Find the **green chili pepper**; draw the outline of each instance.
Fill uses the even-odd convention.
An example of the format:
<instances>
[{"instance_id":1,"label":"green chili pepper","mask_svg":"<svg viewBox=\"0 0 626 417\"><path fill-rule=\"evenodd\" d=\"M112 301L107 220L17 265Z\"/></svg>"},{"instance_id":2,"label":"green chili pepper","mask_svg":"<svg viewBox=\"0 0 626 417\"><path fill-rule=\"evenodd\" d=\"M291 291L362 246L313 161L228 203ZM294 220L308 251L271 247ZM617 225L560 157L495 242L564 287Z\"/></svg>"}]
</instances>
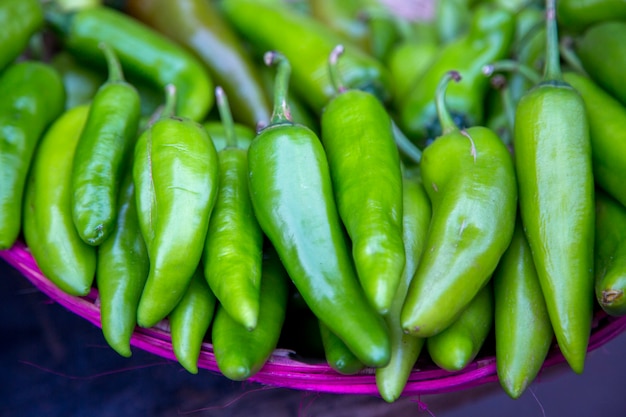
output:
<instances>
[{"instance_id":1,"label":"green chili pepper","mask_svg":"<svg viewBox=\"0 0 626 417\"><path fill-rule=\"evenodd\" d=\"M202 121L215 102L212 93L213 81L201 63L192 55L180 46L154 30L125 14L105 6L96 6L64 13L49 7L46 11L46 20L59 34L63 47L76 56L90 63L104 63L103 55L97 45L105 41L115 52L126 72L151 83L161 91L168 84L175 84L179 97L176 112L179 116L189 118L195 121Z\"/></svg>"},{"instance_id":2,"label":"green chili pepper","mask_svg":"<svg viewBox=\"0 0 626 417\"><path fill-rule=\"evenodd\" d=\"M202 125L185 118L174 115L175 97L174 86L170 85L167 90L166 106L161 117L142 133L135 146L133 175L136 186L137 204L141 231L146 243L150 259L150 272L138 306L138 324L143 327L151 327L170 313L182 297L201 259L211 213L216 199L218 187L218 160L214 145Z\"/></svg>"},{"instance_id":3,"label":"green chili pepper","mask_svg":"<svg viewBox=\"0 0 626 417\"><path fill-rule=\"evenodd\" d=\"M592 152L587 119L583 100L578 92L562 80L554 4L554 0L546 0L546 12L547 58L543 80L520 99L516 111L514 139L516 169L518 181L520 213L558 344L567 361L577 374L583 371L591 327L593 304L594 183L592 168Z\"/></svg>"},{"instance_id":4,"label":"green chili pepper","mask_svg":"<svg viewBox=\"0 0 626 417\"><path fill-rule=\"evenodd\" d=\"M365 366L352 352L342 340L338 337L322 322L318 320L319 326L319 330L326 360L329 366L340 374L347 375L352 375L362 370Z\"/></svg>"},{"instance_id":5,"label":"green chili pepper","mask_svg":"<svg viewBox=\"0 0 626 417\"><path fill-rule=\"evenodd\" d=\"M17 58L26 48L32 36L38 31L43 28L44 22L44 14L40 1L36 0L3 0L0 4L0 26L2 29L0 32L0 70L4 69Z\"/></svg>"},{"instance_id":6,"label":"green chili pepper","mask_svg":"<svg viewBox=\"0 0 626 417\"><path fill-rule=\"evenodd\" d=\"M216 92L217 104L225 130L227 142L225 147L218 152L219 174L219 188L216 202L209 221L209 226L203 251L204 275L209 286L223 307L234 320L250 330L256 326L258 316L263 242L264 236L253 211L248 188L248 166L247 155L248 147L239 146L227 98L221 87L217 87Z\"/></svg>"},{"instance_id":7,"label":"green chili pepper","mask_svg":"<svg viewBox=\"0 0 626 417\"><path fill-rule=\"evenodd\" d=\"M71 295L88 295L93 282L96 268L96 249L82 241L73 224L71 213L71 172L74 153L90 108L84 104L67 111L57 118L42 138L35 154L27 182L25 193L23 217L23 229L25 241L41 272L62 290Z\"/></svg>"},{"instance_id":8,"label":"green chili pepper","mask_svg":"<svg viewBox=\"0 0 626 417\"><path fill-rule=\"evenodd\" d=\"M264 256L262 271L259 316L256 328L250 331L231 318L219 304L216 312L211 333L215 359L220 370L227 378L238 381L245 380L256 374L265 364L277 345L285 318L288 295L288 275L275 252L269 248Z\"/></svg>"},{"instance_id":9,"label":"green chili pepper","mask_svg":"<svg viewBox=\"0 0 626 417\"><path fill-rule=\"evenodd\" d=\"M293 85L296 92L317 114L321 114L322 109L335 93L327 70L327 58L334 47L342 42L348 51L342 60L341 69L347 84L350 88L360 89L372 92L384 102L390 100L390 79L388 71L379 61L351 46L321 23L309 16L295 12L286 7L278 7L254 0L224 0L221 5L225 15L242 36L253 44L258 51L274 50L281 51L290 61L293 68Z\"/></svg>"},{"instance_id":10,"label":"green chili pepper","mask_svg":"<svg viewBox=\"0 0 626 417\"><path fill-rule=\"evenodd\" d=\"M149 272L149 260L146 246L139 225L136 202L135 187L132 175L132 165L128 162L119 189L119 195L117 199L117 212L115 224L109 237L104 240L97 250L96 284L99 291L101 322L103 334L108 344L121 355L127 357L131 357L130 341L137 322L137 312L139 300Z\"/></svg>"},{"instance_id":11,"label":"green chili pepper","mask_svg":"<svg viewBox=\"0 0 626 417\"><path fill-rule=\"evenodd\" d=\"M213 318L217 302L216 298L208 286L200 266L193 275L184 295L172 312L168 315L173 350L178 361L187 371L193 374L198 374L197 364L201 348Z\"/></svg>"},{"instance_id":12,"label":"green chili pepper","mask_svg":"<svg viewBox=\"0 0 626 417\"><path fill-rule=\"evenodd\" d=\"M596 214L594 260L595 270L595 296L601 308L610 315L617 316L626 316L626 298L624 294L626 287L626 209L623 205L600 189L596 189Z\"/></svg>"},{"instance_id":13,"label":"green chili pepper","mask_svg":"<svg viewBox=\"0 0 626 417\"><path fill-rule=\"evenodd\" d=\"M433 362L441 368L452 372L464 369L476 356L485 342L492 328L494 313L494 300L491 282L483 287L455 321L443 331L431 337L426 340L426 348Z\"/></svg>"},{"instance_id":14,"label":"green chili pepper","mask_svg":"<svg viewBox=\"0 0 626 417\"><path fill-rule=\"evenodd\" d=\"M626 106L626 88L624 84L622 68L626 67L626 45L623 41L626 37L626 21L613 20L594 25L584 32L580 37L575 40L574 48L585 70L594 81L619 100L622 104Z\"/></svg>"},{"instance_id":15,"label":"green chili pepper","mask_svg":"<svg viewBox=\"0 0 626 417\"><path fill-rule=\"evenodd\" d=\"M432 212L431 204L420 178L406 174L403 178L403 237L406 261L401 280L391 308L385 319L390 330L391 342L391 358L389 364L376 370L376 384L381 397L390 403L398 399L402 393L423 347L425 339L409 335L404 333L401 325L400 318L401 311L408 288L418 266L423 250Z\"/></svg>"},{"instance_id":16,"label":"green chili pepper","mask_svg":"<svg viewBox=\"0 0 626 417\"><path fill-rule=\"evenodd\" d=\"M626 18L626 4L621 0L559 0L556 5L557 19L559 24L564 30L576 32L581 32L586 28L593 25L611 20L622 20ZM600 49L604 50L604 45Z\"/></svg>"},{"instance_id":17,"label":"green chili pepper","mask_svg":"<svg viewBox=\"0 0 626 417\"><path fill-rule=\"evenodd\" d=\"M80 236L88 244L97 246L108 236L114 226L117 209L117 200L122 173L126 161L134 145L140 118L140 98L136 89L124 80L123 71L112 49L104 42L100 46L106 57L109 68L109 78L97 92L92 101L89 116L76 149L73 165L72 178L72 209L73 221Z\"/></svg>"},{"instance_id":18,"label":"green chili pepper","mask_svg":"<svg viewBox=\"0 0 626 417\"><path fill-rule=\"evenodd\" d=\"M493 131L481 126L459 131L444 103L445 88L451 79L460 80L459 72L450 71L441 79L437 93L437 107L444 133L425 149L420 167L424 185L432 203L433 214L423 255L409 289L401 314L402 325L406 332L423 337L431 337L452 324L490 278L499 260L511 241L515 222L517 198L513 160L505 145Z\"/></svg>"},{"instance_id":19,"label":"green chili pepper","mask_svg":"<svg viewBox=\"0 0 626 417\"><path fill-rule=\"evenodd\" d=\"M465 81L450 87L447 100L450 110L460 128L483 123L483 113L484 97L490 84L481 72L483 66L506 57L512 44L514 32L514 16L510 11L487 4L476 8L469 31L463 36L447 45L439 53L427 70L406 97L400 109L400 126L412 140L422 140L438 136L441 132L437 117L437 112L434 99L437 83L446 72L452 69L458 70Z\"/></svg>"},{"instance_id":20,"label":"green chili pepper","mask_svg":"<svg viewBox=\"0 0 626 417\"><path fill-rule=\"evenodd\" d=\"M232 28L224 20L217 7L211 1L199 0L182 2L166 0L131 0L126 3L126 9L130 15L148 24L188 49L205 65L215 83L220 85L229 97L235 120L254 128L259 122L268 123L271 111L269 97L263 89L261 79L255 64Z\"/></svg>"},{"instance_id":21,"label":"green chili pepper","mask_svg":"<svg viewBox=\"0 0 626 417\"><path fill-rule=\"evenodd\" d=\"M264 232L276 249L290 277L312 311L367 366L383 366L389 361L389 340L383 321L368 303L357 279L333 196L332 185L326 156L320 140L309 128L290 122L286 99L290 70L289 61L280 53L268 52L264 58L268 64L278 63L274 110L271 123L259 132L248 151L250 193L255 214Z\"/></svg>"},{"instance_id":22,"label":"green chili pepper","mask_svg":"<svg viewBox=\"0 0 626 417\"><path fill-rule=\"evenodd\" d=\"M564 80L579 92L584 101L585 111L588 119L592 153L592 164L594 181L613 197L626 206L626 190L623 185L623 179L626 174L626 133L623 128L626 123L626 107L600 87L588 77L570 72L565 72L563 76Z\"/></svg>"},{"instance_id":23,"label":"green chili pepper","mask_svg":"<svg viewBox=\"0 0 626 417\"><path fill-rule=\"evenodd\" d=\"M397 290L405 263L402 235L402 177L399 154L394 139L390 116L377 98L368 92L346 88L342 81L338 66L340 56L343 52L343 46L339 45L330 54L329 64L331 75L338 93L326 106L321 118L321 139L326 153L338 211L352 243L352 255L360 282L369 301L379 313L384 314L389 310Z\"/></svg>"},{"instance_id":24,"label":"green chili pepper","mask_svg":"<svg viewBox=\"0 0 626 417\"><path fill-rule=\"evenodd\" d=\"M493 277L495 308L494 314L495 326L495 345L497 372L501 386L510 397L518 398L535 379L544 363L552 343L554 334L532 256L521 222L518 216L514 235L509 247L502 257Z\"/></svg>"},{"instance_id":25,"label":"green chili pepper","mask_svg":"<svg viewBox=\"0 0 626 417\"><path fill-rule=\"evenodd\" d=\"M0 176L2 183L0 190L0 249L9 249L18 238L22 225L22 202L25 184L35 150L46 128L63 112L64 90L60 75L49 65L33 61L26 61L9 65L0 75L0 157Z\"/></svg>"}]
</instances>

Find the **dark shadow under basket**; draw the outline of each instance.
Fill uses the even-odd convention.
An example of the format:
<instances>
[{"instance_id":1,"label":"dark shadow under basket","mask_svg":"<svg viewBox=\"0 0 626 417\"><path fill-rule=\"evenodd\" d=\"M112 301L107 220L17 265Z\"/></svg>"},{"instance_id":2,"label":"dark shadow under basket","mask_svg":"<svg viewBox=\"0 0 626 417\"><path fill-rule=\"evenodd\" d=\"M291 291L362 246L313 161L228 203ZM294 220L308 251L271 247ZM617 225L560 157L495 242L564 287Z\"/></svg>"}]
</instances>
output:
<instances>
[{"instance_id":1,"label":"dark shadow under basket","mask_svg":"<svg viewBox=\"0 0 626 417\"><path fill-rule=\"evenodd\" d=\"M262 369L249 380L266 385L300 390L341 394L354 394L379 395L373 369L366 369L357 374L348 376L337 373L325 363L307 363L294 359L291 351L277 349ZM403 395L434 394L458 391L498 380L495 357L490 355L478 358L463 370L458 372L448 372L434 366L427 366L422 369L416 367L411 374L405 389ZM79 297L69 295L60 290L41 273L27 247L21 242L17 242L11 249L0 251L0 256L16 269L43 293L62 306L101 328L97 289L93 289L87 296ZM176 360L173 352L170 335L167 331L159 328L141 328L137 327L130 342L134 347L170 360ZM591 351L607 343L626 329L626 317L611 317L602 312L597 312L594 322L588 350ZM198 362L198 367L219 373L211 343L203 343ZM544 369L566 361L555 345L550 351L544 365Z\"/></svg>"}]
</instances>

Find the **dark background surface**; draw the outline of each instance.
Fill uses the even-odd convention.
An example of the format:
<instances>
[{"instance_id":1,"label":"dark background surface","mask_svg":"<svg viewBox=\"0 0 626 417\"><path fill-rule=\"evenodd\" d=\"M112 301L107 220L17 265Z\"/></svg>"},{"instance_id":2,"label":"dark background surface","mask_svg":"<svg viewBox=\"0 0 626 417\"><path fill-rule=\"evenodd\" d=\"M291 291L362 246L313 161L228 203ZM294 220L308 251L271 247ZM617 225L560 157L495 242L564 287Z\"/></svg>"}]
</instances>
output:
<instances>
[{"instance_id":1,"label":"dark background surface","mask_svg":"<svg viewBox=\"0 0 626 417\"><path fill-rule=\"evenodd\" d=\"M66 417L161 416L223 417L238 416L295 416L300 417L323 416L428 416L447 417L488 416L561 417L626 417L626 333L589 354L584 373L576 376L564 364L550 368L517 400L509 399L496 382L456 393L402 398L392 405L376 397L322 394L262 386L255 383L233 382L213 372L202 370L196 375L189 374L178 364L134 348L132 358L123 358L108 347L99 328L52 302L4 261L0 259L0 338L0 367L2 374L0 385L0 416L62 416Z\"/></svg>"}]
</instances>

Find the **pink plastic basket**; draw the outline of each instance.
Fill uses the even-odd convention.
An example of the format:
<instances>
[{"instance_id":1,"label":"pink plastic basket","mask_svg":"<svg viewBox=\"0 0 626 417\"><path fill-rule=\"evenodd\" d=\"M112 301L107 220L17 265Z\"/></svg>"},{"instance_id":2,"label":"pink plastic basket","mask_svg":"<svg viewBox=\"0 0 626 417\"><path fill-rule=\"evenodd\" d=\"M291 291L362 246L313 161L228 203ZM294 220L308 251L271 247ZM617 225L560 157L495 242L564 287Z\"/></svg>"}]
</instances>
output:
<instances>
[{"instance_id":1,"label":"pink plastic basket","mask_svg":"<svg viewBox=\"0 0 626 417\"><path fill-rule=\"evenodd\" d=\"M356 394L379 395L373 369L366 369L357 374L348 376L337 373L325 363L306 363L293 359L287 350L277 349L265 365L251 380L265 385L310 391L340 394ZM498 380L495 356L484 356L478 358L461 372L448 372L427 363L423 368L416 367L411 374L403 395L436 394L461 390ZM17 242L12 249L0 251L0 256L22 274L38 289L60 305L97 326L101 326L98 302L98 293L95 288L85 297L70 296L60 290L41 273L28 249L22 242ZM176 360L173 352L170 335L166 330L157 328L137 328L131 340L134 347L171 360ZM626 329L626 317L616 318L599 311L596 315L588 350L592 351L611 340ZM198 363L198 367L219 373L211 343L203 343ZM543 368L566 362L556 346L551 349Z\"/></svg>"}]
</instances>

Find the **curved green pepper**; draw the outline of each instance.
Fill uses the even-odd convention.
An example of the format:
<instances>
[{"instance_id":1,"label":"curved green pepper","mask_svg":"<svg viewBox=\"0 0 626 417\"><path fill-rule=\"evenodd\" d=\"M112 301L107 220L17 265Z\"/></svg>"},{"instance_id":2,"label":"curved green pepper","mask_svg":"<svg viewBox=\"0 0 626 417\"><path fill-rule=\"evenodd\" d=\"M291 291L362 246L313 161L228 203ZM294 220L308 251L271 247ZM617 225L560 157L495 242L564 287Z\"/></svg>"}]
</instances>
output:
<instances>
[{"instance_id":1,"label":"curved green pepper","mask_svg":"<svg viewBox=\"0 0 626 417\"><path fill-rule=\"evenodd\" d=\"M296 92L317 114L321 114L323 108L334 95L334 89L328 74L327 61L329 54L336 45L343 42L347 51L340 66L348 87L372 92L383 102L390 100L390 79L388 71L379 61L350 45L312 17L295 12L286 7L278 7L254 0L224 0L221 5L226 16L236 29L259 50L278 50L289 59L293 68L293 85Z\"/></svg>"},{"instance_id":2,"label":"curved green pepper","mask_svg":"<svg viewBox=\"0 0 626 417\"><path fill-rule=\"evenodd\" d=\"M80 236L88 244L97 246L105 239L113 229L117 212L117 201L123 168L134 146L141 114L140 99L137 89L124 80L123 71L114 51L104 43L99 46L103 51L108 63L109 78L97 91L91 103L89 116L77 146L74 158L72 174L72 209L73 221Z\"/></svg>"},{"instance_id":3,"label":"curved green pepper","mask_svg":"<svg viewBox=\"0 0 626 417\"><path fill-rule=\"evenodd\" d=\"M607 313L614 316L626 316L626 298L624 294L626 286L626 208L603 191L596 189L596 216L594 257L595 275L595 295L599 305Z\"/></svg>"},{"instance_id":4,"label":"curved green pepper","mask_svg":"<svg viewBox=\"0 0 626 417\"><path fill-rule=\"evenodd\" d=\"M215 314L211 335L216 362L219 369L227 378L238 381L245 380L256 374L265 364L277 345L285 318L288 296L288 276L279 258L272 248L265 252L263 261L260 300L259 316L256 328L251 331L232 319L228 313L219 305Z\"/></svg>"},{"instance_id":5,"label":"curved green pepper","mask_svg":"<svg viewBox=\"0 0 626 417\"><path fill-rule=\"evenodd\" d=\"M126 3L125 9L132 16L148 24L185 47L204 63L216 85L221 85L229 98L235 120L254 128L261 122L266 124L269 120L271 111L269 97L263 89L260 76L255 65L232 28L224 20L218 9L212 2L204 0L186 1L154 0L131 0Z\"/></svg>"},{"instance_id":6,"label":"curved green pepper","mask_svg":"<svg viewBox=\"0 0 626 417\"><path fill-rule=\"evenodd\" d=\"M117 213L115 223L110 235L98 246L97 255L96 284L99 292L101 323L103 334L108 344L121 355L127 357L131 357L130 341L137 322L137 312L139 300L149 272L149 259L146 246L139 225L136 202L135 187L132 174L132 164L128 163L119 188L119 195L117 199Z\"/></svg>"},{"instance_id":7,"label":"curved green pepper","mask_svg":"<svg viewBox=\"0 0 626 417\"><path fill-rule=\"evenodd\" d=\"M65 112L50 126L41 140L35 155L26 185L23 216L23 229L25 241L42 273L62 290L71 295L87 295L91 289L96 269L96 249L82 241L73 224L71 213L71 169L75 150L89 112L88 104L74 108Z\"/></svg>"},{"instance_id":8,"label":"curved green pepper","mask_svg":"<svg viewBox=\"0 0 626 417\"><path fill-rule=\"evenodd\" d=\"M44 26L44 15L40 0L3 0L0 4L0 26L2 29L0 32L0 70L2 70L15 60L26 48L32 36Z\"/></svg>"},{"instance_id":9,"label":"curved green pepper","mask_svg":"<svg viewBox=\"0 0 626 417\"><path fill-rule=\"evenodd\" d=\"M589 134L591 142L594 181L613 197L626 206L626 190L623 183L626 173L626 133L623 128L626 124L626 107L600 87L588 77L570 72L563 73L563 79L579 92L583 99L589 125Z\"/></svg>"},{"instance_id":10,"label":"curved green pepper","mask_svg":"<svg viewBox=\"0 0 626 417\"><path fill-rule=\"evenodd\" d=\"M618 20L612 20L603 23L599 23L591 27L574 41L574 48L585 71L595 82L620 101L624 105L626 105L626 86L623 80L622 68L626 67L626 45L623 41L626 37L626 22Z\"/></svg>"},{"instance_id":11,"label":"curved green pepper","mask_svg":"<svg viewBox=\"0 0 626 417\"><path fill-rule=\"evenodd\" d=\"M576 32L580 32L592 25L611 20L622 20L626 18L626 3L622 0L559 0L556 5L557 19L559 24L564 30Z\"/></svg>"},{"instance_id":12,"label":"curved green pepper","mask_svg":"<svg viewBox=\"0 0 626 417\"><path fill-rule=\"evenodd\" d=\"M470 29L465 35L445 46L434 59L434 61L406 97L400 109L400 126L412 140L422 140L436 137L441 133L434 98L438 82L445 73L452 69L459 71L465 82L450 87L447 96L448 107L461 128L483 123L483 109L484 97L490 84L481 72L483 66L507 56L513 40L514 30L514 15L507 10L487 4L476 8Z\"/></svg>"},{"instance_id":13,"label":"curved green pepper","mask_svg":"<svg viewBox=\"0 0 626 417\"><path fill-rule=\"evenodd\" d=\"M341 218L352 243L352 255L359 280L367 298L380 314L385 314L391 306L399 284L405 262L402 234L402 176L399 153L394 140L391 119L386 110L377 98L369 92L344 88L337 66L344 48L340 44L330 55L330 72L338 93L326 106L321 117L321 140L326 153L337 207Z\"/></svg>"},{"instance_id":14,"label":"curved green pepper","mask_svg":"<svg viewBox=\"0 0 626 417\"><path fill-rule=\"evenodd\" d=\"M547 0L546 10L547 58L543 80L520 99L516 110L514 142L519 194L519 209L559 347L573 370L578 374L583 371L592 321L593 297L594 188L594 181L592 167L592 152L587 119L583 100L578 92L562 80L555 13L553 0Z\"/></svg>"},{"instance_id":15,"label":"curved green pepper","mask_svg":"<svg viewBox=\"0 0 626 417\"><path fill-rule=\"evenodd\" d=\"M271 124L259 132L248 151L250 193L252 198L254 212L264 232L276 249L290 277L313 313L337 335L364 364L370 366L382 366L389 361L389 340L383 321L369 304L358 282L333 196L332 184L325 152L319 139L310 129L290 121L285 100L289 82L290 64L285 57L275 52L268 52L265 59L269 64L278 63L275 103Z\"/></svg>"},{"instance_id":16,"label":"curved green pepper","mask_svg":"<svg viewBox=\"0 0 626 417\"><path fill-rule=\"evenodd\" d=\"M391 342L391 358L389 364L376 370L376 383L378 391L384 400L391 403L398 399L402 393L423 347L425 339L405 334L401 326L400 317L401 311L408 288L418 266L425 244L426 237L432 213L431 204L420 178L412 175L405 174L403 178L403 237L406 261L400 284L389 312L385 317L390 332Z\"/></svg>"},{"instance_id":17,"label":"curved green pepper","mask_svg":"<svg viewBox=\"0 0 626 417\"><path fill-rule=\"evenodd\" d=\"M459 73L452 71L442 77L437 94L437 105L444 133L426 148L422 156L421 171L424 184L432 203L433 215L422 259L409 288L401 316L403 328L408 333L423 337L433 336L452 324L490 278L512 237L515 223L517 196L513 160L506 146L494 132L484 127L478 126L463 130L457 129L444 103L445 88L450 79L460 79Z\"/></svg>"},{"instance_id":18,"label":"curved green pepper","mask_svg":"<svg viewBox=\"0 0 626 417\"><path fill-rule=\"evenodd\" d=\"M552 343L554 334L532 256L521 222L518 216L514 235L509 247L502 257L493 276L495 307L494 317L495 323L495 345L497 373L501 386L510 397L518 398L535 379L544 363Z\"/></svg>"},{"instance_id":19,"label":"curved green pepper","mask_svg":"<svg viewBox=\"0 0 626 417\"><path fill-rule=\"evenodd\" d=\"M491 282L483 287L455 321L443 331L431 337L426 340L426 348L433 362L441 368L452 372L464 369L476 356L485 342L493 325L494 309L494 299Z\"/></svg>"},{"instance_id":20,"label":"curved green pepper","mask_svg":"<svg viewBox=\"0 0 626 417\"><path fill-rule=\"evenodd\" d=\"M324 323L318 320L319 326L319 330L325 357L327 362L330 367L339 373L345 375L352 375L362 370L365 366L352 352L343 341L334 334L330 330Z\"/></svg>"},{"instance_id":21,"label":"curved green pepper","mask_svg":"<svg viewBox=\"0 0 626 417\"><path fill-rule=\"evenodd\" d=\"M27 61L9 65L0 75L0 111L0 176L2 183L0 190L0 250L10 248L18 238L22 225L22 206L25 184L36 147L48 126L62 113L65 95L61 77L53 68L46 64L33 61Z\"/></svg>"},{"instance_id":22,"label":"curved green pepper","mask_svg":"<svg viewBox=\"0 0 626 417\"><path fill-rule=\"evenodd\" d=\"M182 47L149 27L123 13L105 6L95 6L65 13L50 8L46 10L46 20L59 34L63 47L76 56L89 62L103 64L104 60L98 45L105 41L115 52L127 74L135 76L153 84L162 91L167 84L175 84L179 96L176 112L179 116L189 118L195 121L202 121L215 102L212 93L213 81L201 63Z\"/></svg>"},{"instance_id":23,"label":"curved green pepper","mask_svg":"<svg viewBox=\"0 0 626 417\"><path fill-rule=\"evenodd\" d=\"M215 296L210 289L204 277L200 266L193 275L184 295L168 317L173 350L178 361L187 371L193 374L198 374L197 364L202 344L207 336L209 327L214 317L217 301Z\"/></svg>"},{"instance_id":24,"label":"curved green pepper","mask_svg":"<svg viewBox=\"0 0 626 417\"><path fill-rule=\"evenodd\" d=\"M138 306L138 324L143 327L151 327L169 314L183 296L194 272L200 262L211 213L216 199L218 187L218 160L214 145L202 125L174 115L175 89L171 84L167 90L166 107L160 118L141 134L135 146L133 176L137 189L137 208L139 215L140 227L146 243L150 259L150 272Z\"/></svg>"},{"instance_id":25,"label":"curved green pepper","mask_svg":"<svg viewBox=\"0 0 626 417\"><path fill-rule=\"evenodd\" d=\"M225 92L218 86L216 92L217 104L225 130L227 142L226 146L218 152L219 174L219 187L215 204L209 222L209 226L203 251L204 276L209 286L219 301L222 308L226 310L232 318L248 329L254 329L258 316L263 244L264 236L253 211L248 188L248 172L247 147L239 145Z\"/></svg>"}]
</instances>

